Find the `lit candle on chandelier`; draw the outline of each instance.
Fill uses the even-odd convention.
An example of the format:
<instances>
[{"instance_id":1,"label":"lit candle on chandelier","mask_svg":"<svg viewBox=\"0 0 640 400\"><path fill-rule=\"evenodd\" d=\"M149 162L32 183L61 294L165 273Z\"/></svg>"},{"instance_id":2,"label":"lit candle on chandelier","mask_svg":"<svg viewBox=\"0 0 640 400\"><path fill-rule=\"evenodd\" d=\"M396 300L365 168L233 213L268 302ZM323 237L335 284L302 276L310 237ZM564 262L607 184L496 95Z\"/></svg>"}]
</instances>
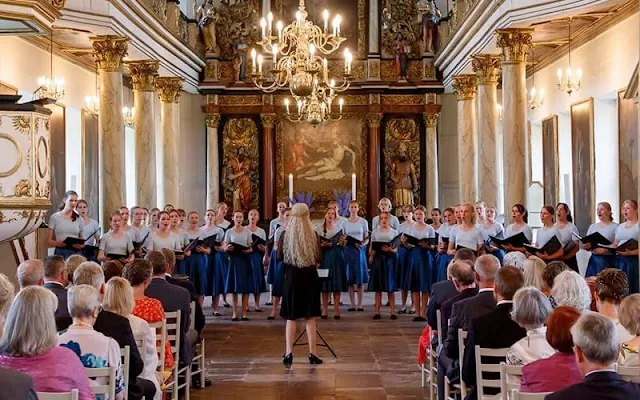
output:
<instances>
[{"instance_id":1,"label":"lit candle on chandelier","mask_svg":"<svg viewBox=\"0 0 640 400\"><path fill-rule=\"evenodd\" d=\"M277 44L274 44L272 50L273 48L273 68L276 69L277 61L278 48Z\"/></svg>"},{"instance_id":2,"label":"lit candle on chandelier","mask_svg":"<svg viewBox=\"0 0 640 400\"><path fill-rule=\"evenodd\" d=\"M271 12L269 12L267 17L268 25L268 33L270 37L272 33L273 19L273 13Z\"/></svg>"},{"instance_id":3,"label":"lit candle on chandelier","mask_svg":"<svg viewBox=\"0 0 640 400\"><path fill-rule=\"evenodd\" d=\"M352 175L352 200L356 200L357 196L356 189L356 175L354 172Z\"/></svg>"},{"instance_id":4,"label":"lit candle on chandelier","mask_svg":"<svg viewBox=\"0 0 640 400\"><path fill-rule=\"evenodd\" d=\"M289 115L290 111L289 112L289 107L290 103L288 98L287 97L284 101L285 106L286 110L286 114Z\"/></svg>"},{"instance_id":5,"label":"lit candle on chandelier","mask_svg":"<svg viewBox=\"0 0 640 400\"><path fill-rule=\"evenodd\" d=\"M258 55L257 57L258 67L258 73L261 74L262 72L263 57L262 55Z\"/></svg>"},{"instance_id":6,"label":"lit candle on chandelier","mask_svg":"<svg viewBox=\"0 0 640 400\"><path fill-rule=\"evenodd\" d=\"M328 30L328 26L329 12L326 8L323 12L324 26L324 30L325 34Z\"/></svg>"},{"instance_id":7,"label":"lit candle on chandelier","mask_svg":"<svg viewBox=\"0 0 640 400\"><path fill-rule=\"evenodd\" d=\"M283 25L282 21L278 21L276 24L277 29L278 33L278 40L281 41L282 41L282 35Z\"/></svg>"},{"instance_id":8,"label":"lit candle on chandelier","mask_svg":"<svg viewBox=\"0 0 640 400\"><path fill-rule=\"evenodd\" d=\"M252 67L252 71L254 75L256 72L256 51L255 49L251 49Z\"/></svg>"},{"instance_id":9,"label":"lit candle on chandelier","mask_svg":"<svg viewBox=\"0 0 640 400\"><path fill-rule=\"evenodd\" d=\"M262 18L260 21L261 30L262 36L260 37L264 38L266 35L266 22L265 18Z\"/></svg>"},{"instance_id":10,"label":"lit candle on chandelier","mask_svg":"<svg viewBox=\"0 0 640 400\"><path fill-rule=\"evenodd\" d=\"M289 199L293 199L293 175L291 172L288 176L289 186L288 184L289 190ZM292 205L290 200L289 204L290 208Z\"/></svg>"},{"instance_id":11,"label":"lit candle on chandelier","mask_svg":"<svg viewBox=\"0 0 640 400\"><path fill-rule=\"evenodd\" d=\"M342 113L344 104L344 100L345 99L341 98L339 100L339 109L341 115Z\"/></svg>"}]
</instances>

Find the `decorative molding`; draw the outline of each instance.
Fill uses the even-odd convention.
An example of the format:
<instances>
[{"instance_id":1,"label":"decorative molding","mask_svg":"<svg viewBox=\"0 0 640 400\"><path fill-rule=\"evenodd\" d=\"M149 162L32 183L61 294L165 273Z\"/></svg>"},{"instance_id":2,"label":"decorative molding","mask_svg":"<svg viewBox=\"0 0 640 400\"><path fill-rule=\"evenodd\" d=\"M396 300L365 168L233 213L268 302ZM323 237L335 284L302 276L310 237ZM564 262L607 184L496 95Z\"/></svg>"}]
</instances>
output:
<instances>
[{"instance_id":1,"label":"decorative molding","mask_svg":"<svg viewBox=\"0 0 640 400\"><path fill-rule=\"evenodd\" d=\"M265 114L261 114L262 124L264 128L268 129L272 129L275 125L275 124L277 117L275 113L263 113Z\"/></svg>"},{"instance_id":2,"label":"decorative molding","mask_svg":"<svg viewBox=\"0 0 640 400\"><path fill-rule=\"evenodd\" d=\"M382 105L421 105L425 104L425 97L422 95L391 95L389 96L382 96Z\"/></svg>"},{"instance_id":3,"label":"decorative molding","mask_svg":"<svg viewBox=\"0 0 640 400\"><path fill-rule=\"evenodd\" d=\"M60 10L65 7L66 0L50 0L52 5L57 9Z\"/></svg>"},{"instance_id":4,"label":"decorative molding","mask_svg":"<svg viewBox=\"0 0 640 400\"><path fill-rule=\"evenodd\" d=\"M177 77L156 77L156 87L158 91L158 95L161 101L167 103L177 103L181 94L184 79Z\"/></svg>"},{"instance_id":5,"label":"decorative molding","mask_svg":"<svg viewBox=\"0 0 640 400\"><path fill-rule=\"evenodd\" d=\"M261 95L226 95L222 96L219 96L219 105L223 106L230 105L261 105L263 104Z\"/></svg>"},{"instance_id":6,"label":"decorative molding","mask_svg":"<svg viewBox=\"0 0 640 400\"><path fill-rule=\"evenodd\" d=\"M497 36L496 45L502 49L502 64L524 63L526 62L528 53L532 45L532 34L535 30L531 28L505 28L496 30Z\"/></svg>"},{"instance_id":7,"label":"decorative molding","mask_svg":"<svg viewBox=\"0 0 640 400\"><path fill-rule=\"evenodd\" d=\"M93 43L93 53L100 71L111 72L120 71L122 68L122 63L123 57L127 55L128 51L128 38L120 36L110 35L100 36L90 37L90 39Z\"/></svg>"},{"instance_id":8,"label":"decorative molding","mask_svg":"<svg viewBox=\"0 0 640 400\"><path fill-rule=\"evenodd\" d=\"M153 60L141 60L139 61L135 61L127 62L126 65L132 79L133 90L138 91L156 91L156 79L158 75L159 61Z\"/></svg>"},{"instance_id":9,"label":"decorative molding","mask_svg":"<svg viewBox=\"0 0 640 400\"><path fill-rule=\"evenodd\" d=\"M206 126L209 128L217 129L219 126L220 121L221 117L220 114L207 113L206 118Z\"/></svg>"},{"instance_id":10,"label":"decorative molding","mask_svg":"<svg viewBox=\"0 0 640 400\"><path fill-rule=\"evenodd\" d=\"M497 84L498 82L498 78L501 72L501 55L485 54L472 55L472 67L478 78L478 84L484 85Z\"/></svg>"},{"instance_id":11,"label":"decorative molding","mask_svg":"<svg viewBox=\"0 0 640 400\"><path fill-rule=\"evenodd\" d=\"M460 75L455 75L453 78L452 85L455 92L456 92L458 101L467 100L473 100L476 96L478 79L476 75L472 74L462 74Z\"/></svg>"},{"instance_id":12,"label":"decorative molding","mask_svg":"<svg viewBox=\"0 0 640 400\"><path fill-rule=\"evenodd\" d=\"M370 113L366 115L366 120L367 124L370 128L379 129L381 125L381 122L383 118L383 114L381 113Z\"/></svg>"},{"instance_id":13,"label":"decorative molding","mask_svg":"<svg viewBox=\"0 0 640 400\"><path fill-rule=\"evenodd\" d=\"M440 117L440 111L436 112L424 113L423 116L425 123L428 128L436 128Z\"/></svg>"}]
</instances>

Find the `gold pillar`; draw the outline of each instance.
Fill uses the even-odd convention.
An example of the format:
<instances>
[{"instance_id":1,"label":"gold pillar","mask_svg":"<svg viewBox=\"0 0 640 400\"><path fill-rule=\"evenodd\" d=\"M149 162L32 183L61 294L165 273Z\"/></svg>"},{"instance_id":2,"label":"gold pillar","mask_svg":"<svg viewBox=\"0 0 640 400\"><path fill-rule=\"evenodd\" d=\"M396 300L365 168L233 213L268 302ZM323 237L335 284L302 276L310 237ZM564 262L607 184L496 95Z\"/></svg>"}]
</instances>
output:
<instances>
[{"instance_id":1,"label":"gold pillar","mask_svg":"<svg viewBox=\"0 0 640 400\"><path fill-rule=\"evenodd\" d=\"M183 79L178 77L158 77L156 80L156 85L161 103L161 120L162 156L161 158L163 175L161 181L163 198L159 200L161 205L167 204L171 204L176 207L180 207L181 201L179 179L179 159L178 152L180 128L179 111L179 99L183 83Z\"/></svg>"},{"instance_id":2,"label":"gold pillar","mask_svg":"<svg viewBox=\"0 0 640 400\"><path fill-rule=\"evenodd\" d=\"M474 202L476 198L476 138L477 134L475 102L477 87L477 77L472 74L454 75L452 84L457 96L458 104L457 108L458 128L458 173L460 192L460 203Z\"/></svg>"},{"instance_id":3,"label":"gold pillar","mask_svg":"<svg viewBox=\"0 0 640 400\"><path fill-rule=\"evenodd\" d=\"M368 156L368 207L367 212L370 217L377 215L377 206L381 196L381 173L380 169L381 163L380 156L381 130L381 122L384 114L376 112L367 114L366 120L368 125L368 145L369 149Z\"/></svg>"},{"instance_id":4,"label":"gold pillar","mask_svg":"<svg viewBox=\"0 0 640 400\"><path fill-rule=\"evenodd\" d=\"M426 170L425 177L426 199L425 203L428 211L439 205L439 195L438 191L439 183L437 143L437 127L440 116L441 105L436 105L432 111L431 110L423 114L426 127Z\"/></svg>"},{"instance_id":5,"label":"gold pillar","mask_svg":"<svg viewBox=\"0 0 640 400\"><path fill-rule=\"evenodd\" d=\"M275 160L276 156L275 139L275 125L277 117L275 113L263 113L261 116L263 132L263 136L262 147L263 151L261 163L262 167L262 178L263 190L262 197L263 219L269 220L274 218L276 209L277 201L276 172L276 167Z\"/></svg>"},{"instance_id":6,"label":"gold pillar","mask_svg":"<svg viewBox=\"0 0 640 400\"><path fill-rule=\"evenodd\" d=\"M123 97L123 69L122 60L128 50L128 39L120 36L105 35L90 38L93 45L93 55L96 60L100 83L99 152L99 198L101 223L104 231L109 229L110 215L126 202L125 161L125 135L124 118L122 113Z\"/></svg>"},{"instance_id":7,"label":"gold pillar","mask_svg":"<svg viewBox=\"0 0 640 400\"><path fill-rule=\"evenodd\" d=\"M211 113L206 115L207 135L207 209L215 209L220 200L219 160L218 133L218 129L220 121L220 114Z\"/></svg>"}]
</instances>

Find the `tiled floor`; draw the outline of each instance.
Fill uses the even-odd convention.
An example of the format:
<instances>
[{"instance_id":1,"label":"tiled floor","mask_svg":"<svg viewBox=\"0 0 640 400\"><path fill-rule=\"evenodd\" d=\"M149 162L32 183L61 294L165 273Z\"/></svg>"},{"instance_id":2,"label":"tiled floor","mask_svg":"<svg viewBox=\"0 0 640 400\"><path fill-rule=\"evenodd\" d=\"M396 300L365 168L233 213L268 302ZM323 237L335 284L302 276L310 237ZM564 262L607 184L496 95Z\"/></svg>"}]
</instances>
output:
<instances>
[{"instance_id":1,"label":"tiled floor","mask_svg":"<svg viewBox=\"0 0 640 400\"><path fill-rule=\"evenodd\" d=\"M412 315L400 315L396 322L389 319L388 309L383 310L383 320L372 321L373 297L367 293L364 312L346 312L347 306L342 306L342 320L318 320L318 329L339 356L335 360L326 349L319 348L318 355L326 362L320 366L308 365L308 346L296 347L294 351L294 363L291 370L286 370L281 363L284 350L284 320L266 321L270 307L265 307L262 313L250 313L250 321L230 322L230 309L225 309L226 316L213 318L210 308L205 308L208 324L205 331L207 354L207 375L213 382L213 386L204 390L192 389L192 399L249 399L253 400L270 399L364 399L368 400L387 399L424 399L428 397L428 389L422 389L420 372L416 360L418 338L425 324L411 321Z\"/></svg>"}]
</instances>

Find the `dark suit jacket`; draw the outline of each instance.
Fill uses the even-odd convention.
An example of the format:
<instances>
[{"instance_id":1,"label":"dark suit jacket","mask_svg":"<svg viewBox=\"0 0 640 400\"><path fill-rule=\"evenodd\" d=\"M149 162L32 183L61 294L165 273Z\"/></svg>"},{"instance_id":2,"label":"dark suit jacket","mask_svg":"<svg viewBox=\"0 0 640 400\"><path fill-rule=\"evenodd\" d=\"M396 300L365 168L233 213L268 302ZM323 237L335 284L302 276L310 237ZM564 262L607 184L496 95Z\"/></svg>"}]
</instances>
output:
<instances>
[{"instance_id":1,"label":"dark suit jacket","mask_svg":"<svg viewBox=\"0 0 640 400\"><path fill-rule=\"evenodd\" d=\"M180 310L181 312L180 352L180 361L185 365L190 365L193 357L193 349L186 341L186 334L189 329L190 321L190 305L191 297L188 290L173 284L169 283L166 279L154 277L145 291L145 295L160 300L163 306L165 312L174 312Z\"/></svg>"},{"instance_id":2,"label":"dark suit jacket","mask_svg":"<svg viewBox=\"0 0 640 400\"><path fill-rule=\"evenodd\" d=\"M441 310L442 336L443 340L447 337L448 327L448 322L451 316L452 312L452 308L454 304L458 302L475 296L478 292L478 288L470 288L462 291L457 294L453 297L444 302L441 306Z\"/></svg>"},{"instance_id":3,"label":"dark suit jacket","mask_svg":"<svg viewBox=\"0 0 640 400\"><path fill-rule=\"evenodd\" d=\"M462 329L468 332L471 327L471 321L478 316L484 315L495 309L496 303L493 291L483 291L474 296L457 302L452 305L451 316L446 338L444 340L444 346L443 350L448 357L454 359L458 359L458 329Z\"/></svg>"},{"instance_id":4,"label":"dark suit jacket","mask_svg":"<svg viewBox=\"0 0 640 400\"><path fill-rule=\"evenodd\" d=\"M143 361L141 357L128 319L117 314L103 310L98 316L94 325L95 330L102 333L106 336L113 338L119 345L123 349L127 344L130 348L129 387L129 398L137 399L141 397L141 389L135 384L137 376L143 371L144 365Z\"/></svg>"},{"instance_id":5,"label":"dark suit jacket","mask_svg":"<svg viewBox=\"0 0 640 400\"><path fill-rule=\"evenodd\" d=\"M545 397L545 400L578 399L581 400L619 400L640 399L640 387L638 384L625 381L620 375L615 372L609 371L592 372L584 378L584 382L579 383L549 395Z\"/></svg>"},{"instance_id":6,"label":"dark suit jacket","mask_svg":"<svg viewBox=\"0 0 640 400\"><path fill-rule=\"evenodd\" d=\"M437 318L436 311L440 309L442 304L447 300L458 294L452 280L437 282L432 286L432 290L427 309L427 320L429 325L432 329L437 330Z\"/></svg>"},{"instance_id":7,"label":"dark suit jacket","mask_svg":"<svg viewBox=\"0 0 640 400\"><path fill-rule=\"evenodd\" d=\"M68 312L67 299L67 294L68 290L63 286L56 282L45 282L44 287L48 289L54 293L58 299L58 307L55 314L56 324L58 331L66 330L72 323L72 319Z\"/></svg>"},{"instance_id":8,"label":"dark suit jacket","mask_svg":"<svg viewBox=\"0 0 640 400\"><path fill-rule=\"evenodd\" d=\"M0 368L0 386L2 389L0 392L0 400L37 400L37 397L33 380L30 376L12 369L4 368Z\"/></svg>"},{"instance_id":9,"label":"dark suit jacket","mask_svg":"<svg viewBox=\"0 0 640 400\"><path fill-rule=\"evenodd\" d=\"M179 280L167 275L165 275L168 282L186 289L189 291L191 298L191 302L195 302L195 306L194 325L196 330L200 335L205 325L205 317L201 306L198 300L197 292L196 292L194 284L190 281L186 280Z\"/></svg>"},{"instance_id":10,"label":"dark suit jacket","mask_svg":"<svg viewBox=\"0 0 640 400\"><path fill-rule=\"evenodd\" d=\"M467 342L465 348L463 367L462 374L462 378L468 386L476 386L476 377L475 344L483 348L508 348L520 339L526 336L526 330L522 328L515 322L511 318L512 302L497 305L494 310L484 315L477 317L472 320L472 326L468 333ZM472 390L466 399L477 399L476 390ZM486 360L487 363L498 363L505 360L495 358ZM499 379L493 374L486 374L487 379ZM492 392L486 394L497 394L499 390Z\"/></svg>"}]
</instances>

